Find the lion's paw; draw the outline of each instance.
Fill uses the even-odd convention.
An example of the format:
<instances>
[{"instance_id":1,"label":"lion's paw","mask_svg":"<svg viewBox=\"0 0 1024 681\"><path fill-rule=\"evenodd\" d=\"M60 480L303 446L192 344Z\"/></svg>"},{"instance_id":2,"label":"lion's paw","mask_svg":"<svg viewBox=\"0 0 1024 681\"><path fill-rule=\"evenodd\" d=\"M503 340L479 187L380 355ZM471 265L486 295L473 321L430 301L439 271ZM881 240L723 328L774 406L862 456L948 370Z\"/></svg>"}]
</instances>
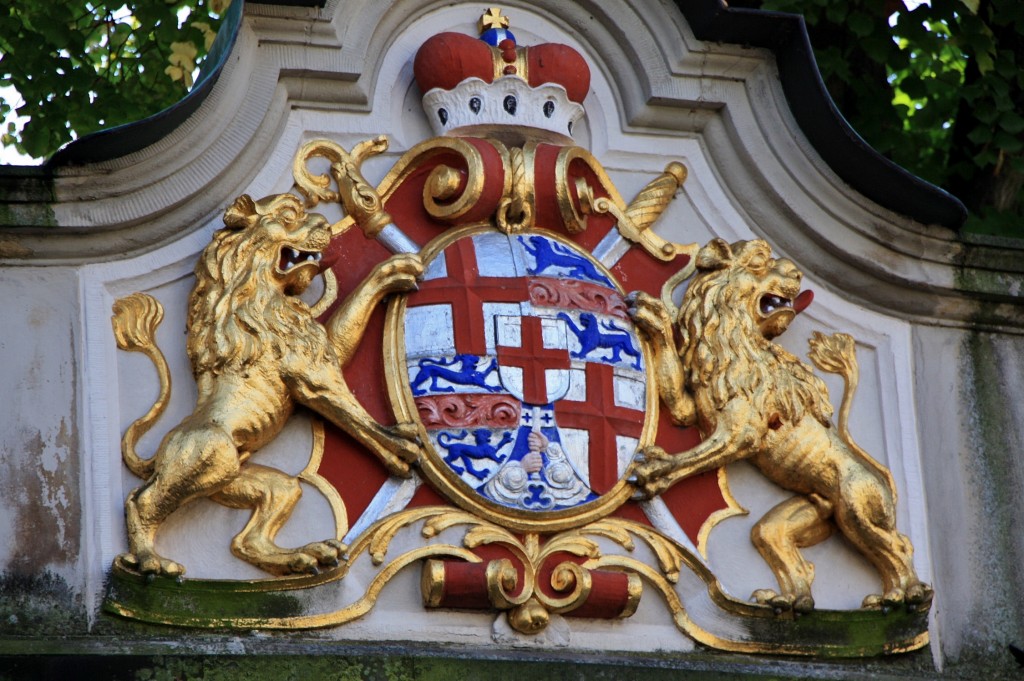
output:
<instances>
[{"instance_id":1,"label":"lion's paw","mask_svg":"<svg viewBox=\"0 0 1024 681\"><path fill-rule=\"evenodd\" d=\"M654 297L641 291L637 291L630 294L626 299L629 314L638 328L650 336L671 336L673 323L670 314L661 301Z\"/></svg>"},{"instance_id":2,"label":"lion's paw","mask_svg":"<svg viewBox=\"0 0 1024 681\"><path fill-rule=\"evenodd\" d=\"M252 562L265 570L278 575L300 574L315 575L320 574L322 568L333 568L339 565L346 549L345 545L338 541L332 539L319 542L314 542L297 549L291 550L280 549L261 556Z\"/></svg>"},{"instance_id":3,"label":"lion's paw","mask_svg":"<svg viewBox=\"0 0 1024 681\"><path fill-rule=\"evenodd\" d=\"M810 613L815 608L815 602L809 594L796 595L792 594L780 594L772 589L759 589L754 591L751 597L751 601L771 607L777 615L792 612L798 614Z\"/></svg>"},{"instance_id":4,"label":"lion's paw","mask_svg":"<svg viewBox=\"0 0 1024 681\"><path fill-rule=\"evenodd\" d=\"M319 565L330 567L337 567L342 559L347 547L337 540L326 540L326 541L310 543L298 549L299 553L306 554L314 558Z\"/></svg>"},{"instance_id":5,"label":"lion's paw","mask_svg":"<svg viewBox=\"0 0 1024 681\"><path fill-rule=\"evenodd\" d=\"M274 572L297 574L317 575L320 573L319 562L315 557L307 553L300 551L285 555L284 569L272 569L266 566L265 569L269 569Z\"/></svg>"},{"instance_id":6,"label":"lion's paw","mask_svg":"<svg viewBox=\"0 0 1024 681\"><path fill-rule=\"evenodd\" d=\"M779 609L788 609L793 603L793 599L787 599L776 591L772 589L767 588L763 589L758 589L753 592L750 599L753 602L763 605L767 605Z\"/></svg>"},{"instance_id":7,"label":"lion's paw","mask_svg":"<svg viewBox=\"0 0 1024 681\"><path fill-rule=\"evenodd\" d=\"M872 610L879 610L886 612L903 605L906 601L906 594L904 590L899 588L894 588L883 594L873 594L866 596L862 603L862 608Z\"/></svg>"},{"instance_id":8,"label":"lion's paw","mask_svg":"<svg viewBox=\"0 0 1024 681\"><path fill-rule=\"evenodd\" d=\"M669 483L665 478L674 468L673 457L660 447L654 446L645 449L636 456L637 464L629 480L637 489L641 496L648 499L658 496L669 487Z\"/></svg>"},{"instance_id":9,"label":"lion's paw","mask_svg":"<svg viewBox=\"0 0 1024 681\"><path fill-rule=\"evenodd\" d=\"M119 555L117 560L123 566L148 577L165 576L173 578L182 578L185 572L184 566L174 561L164 558L153 552L141 552L137 554L127 553Z\"/></svg>"},{"instance_id":10,"label":"lion's paw","mask_svg":"<svg viewBox=\"0 0 1024 681\"><path fill-rule=\"evenodd\" d=\"M419 436L419 429L417 425L412 423L400 423L386 428L394 439L395 443L394 453L405 463L416 463L422 455L422 443Z\"/></svg>"},{"instance_id":11,"label":"lion's paw","mask_svg":"<svg viewBox=\"0 0 1024 681\"><path fill-rule=\"evenodd\" d=\"M926 611L930 609L934 593L933 589L927 583L919 582L906 589L906 596L905 601L908 606L916 610Z\"/></svg>"},{"instance_id":12,"label":"lion's paw","mask_svg":"<svg viewBox=\"0 0 1024 681\"><path fill-rule=\"evenodd\" d=\"M390 292L410 291L416 289L423 274L423 263L417 254L398 254L378 265L375 274L380 286Z\"/></svg>"},{"instance_id":13,"label":"lion's paw","mask_svg":"<svg viewBox=\"0 0 1024 681\"><path fill-rule=\"evenodd\" d=\"M913 611L919 610L926 611L930 608L934 590L928 585L921 582L916 582L905 589L895 588L883 594L871 594L862 601L862 609L879 610L886 612L905 605L909 609Z\"/></svg>"}]
</instances>

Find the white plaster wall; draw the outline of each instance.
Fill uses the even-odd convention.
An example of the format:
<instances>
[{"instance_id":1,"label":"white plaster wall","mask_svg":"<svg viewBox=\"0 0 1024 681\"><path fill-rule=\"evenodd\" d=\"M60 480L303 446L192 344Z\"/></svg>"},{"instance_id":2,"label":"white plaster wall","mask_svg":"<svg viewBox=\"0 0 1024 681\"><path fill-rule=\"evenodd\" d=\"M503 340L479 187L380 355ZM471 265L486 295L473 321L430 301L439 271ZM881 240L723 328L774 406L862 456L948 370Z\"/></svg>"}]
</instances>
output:
<instances>
[{"instance_id":1,"label":"white plaster wall","mask_svg":"<svg viewBox=\"0 0 1024 681\"><path fill-rule=\"evenodd\" d=\"M83 370L79 283L77 273L69 268L26 268L0 271L0 381L4 395L0 419L0 576L25 575L36 579L54 577L79 596L87 588L84 569L93 541L89 512L83 498L91 494L88 477L81 458L82 392L79 376Z\"/></svg>"},{"instance_id":2,"label":"white plaster wall","mask_svg":"<svg viewBox=\"0 0 1024 681\"><path fill-rule=\"evenodd\" d=\"M152 147L101 165L61 170L54 215L76 233L23 237L37 254L34 262L0 270L2 383L13 388L0 430L0 566L10 570L30 563L60 574L94 606L101 599L103 578L114 556L124 549L123 496L138 483L120 463L119 434L155 397L156 378L146 359L115 351L109 320L113 299L140 289L163 299L168 313L159 339L175 371L174 403L141 447L146 452L190 407L194 391L183 350L183 314L193 263L230 201L243 191L258 196L290 189L292 156L306 140L325 136L346 146L384 131L392 150L367 164L366 177L378 181L402 151L430 135L411 80L411 58L425 36L444 29L473 33L479 6L423 0L353 1L317 10L250 5L232 60L207 101L188 122ZM953 656L975 639L987 594L1003 573L976 569L990 528L969 487L972 454L984 425L967 417L978 396L964 389L964 339L943 325L962 322L971 303L945 294L954 288L956 247L940 229L911 223L852 192L815 156L787 110L770 54L734 46L701 44L673 7L636 2L585 4L582 12L556 0L505 3L521 43L560 40L585 53L594 73L585 122L577 127L578 141L593 150L628 199L672 159L685 162L691 177L656 229L679 242L763 237L804 269L817 300L781 341L802 358L810 331L848 330L857 338L862 377L850 428L863 447L892 469L900 493L899 526L915 542L917 570L939 588L932 646ZM771 576L748 542L749 526L785 494L743 463L729 468L733 492L751 514L727 520L712 533L708 561L728 592L743 599L754 589L772 585ZM192 576L252 578L260 573L227 554L227 541L243 520L240 514L207 503L185 510L169 521L160 546L185 557ZM816 596L820 607L854 608L875 583L874 571L837 536L808 552L818 567ZM409 599L416 576L404 575L368 618L328 636L378 638L398 619L422 617L417 598ZM281 537L295 545L328 533L322 500L311 494ZM302 467L309 450L307 425L299 423L264 457L291 471ZM653 649L670 649L655 625L665 614L646 601L630 624ZM572 646L611 645L618 625L572 622ZM485 616L452 614L440 630L472 642ZM41 540L26 548L17 529L28 511L38 517ZM1000 358L1020 353L1017 338L993 336ZM1007 417L1003 429L1019 439L1020 421ZM1004 632L1020 626L1012 614L1003 616ZM1008 375L1020 377L1019 364L1003 359ZM836 403L842 393L836 381L826 377ZM1019 480L1020 468L1010 467L1009 481ZM1020 494L1005 503L1020 509ZM192 529L204 526L202 545ZM960 549L965 536L974 551ZM320 208L335 220L337 209Z\"/></svg>"},{"instance_id":3,"label":"white plaster wall","mask_svg":"<svg viewBox=\"0 0 1024 681\"><path fill-rule=\"evenodd\" d=\"M581 144L589 144L626 198L635 194L671 160L682 160L691 171L681 198L672 204L657 229L673 241L702 243L717 235L730 240L754 237L771 229L753 222L731 194L726 179L732 170L710 155L699 131L637 130L624 126L619 109L623 94L609 78L604 54L566 34L550 15L520 7L512 11L518 39L525 44L561 39L582 51L593 65L592 92L586 102L588 114ZM416 105L410 63L424 36L444 30L473 31L476 15L462 5L435 9L391 36L378 65L374 98L367 110L358 111L293 104L244 191L256 197L291 189L291 161L298 148L311 138L326 137L347 147L385 131L392 140L390 152L367 163L367 178L378 181L402 152L431 133ZM902 438L899 423L914 423L912 400L883 397L911 390L905 323L847 303L826 289L818 291L818 302L785 338L789 348L803 357L810 330L852 330L866 343L862 384L852 426L859 440L882 461L893 467L904 498L921 499L920 480L903 476L903 455L914 461L918 455L913 428ZM195 252L218 222L214 217L199 234L136 259L90 268L87 289L89 331L101 344L110 338L108 311L113 298L136 289L152 292L167 303L167 317L160 337L177 376L173 407L140 447L150 452L168 428L190 411L194 395L182 346L183 314ZM729 594L745 599L754 588L772 586L773 580L749 543L749 526L786 494L740 465L733 476L736 498L751 510L750 516L729 520L711 536L711 563ZM160 542L186 563L190 576L253 578L261 573L226 554L230 538L245 522L244 514L201 502L171 520ZM90 424L107 420L106 441L111 488L126 493L138 483L120 466L117 435L152 401L156 386L138 378L151 373L145 358L98 349L104 360L116 362L109 385L95 387L116 394L117 408L108 420L96 413ZM812 551L820 566L816 594L822 607L856 608L864 596L878 589L870 569L837 537ZM737 60L739 73L765 81L772 72L761 54ZM928 574L926 537L909 524L906 505L900 507L903 528L917 545L922 574ZM116 522L95 569L102 569L124 547L123 532ZM726 80L699 94L707 98L740 85ZM885 400L888 408L868 419L860 415L864 409ZM196 542L188 529L203 525L204 542ZM308 519L300 513L287 527L309 526ZM113 519L120 519L119 502L105 512ZM733 124L754 126L740 111ZM334 207L320 207L333 220L341 214ZM881 358L870 352L881 342Z\"/></svg>"}]
</instances>

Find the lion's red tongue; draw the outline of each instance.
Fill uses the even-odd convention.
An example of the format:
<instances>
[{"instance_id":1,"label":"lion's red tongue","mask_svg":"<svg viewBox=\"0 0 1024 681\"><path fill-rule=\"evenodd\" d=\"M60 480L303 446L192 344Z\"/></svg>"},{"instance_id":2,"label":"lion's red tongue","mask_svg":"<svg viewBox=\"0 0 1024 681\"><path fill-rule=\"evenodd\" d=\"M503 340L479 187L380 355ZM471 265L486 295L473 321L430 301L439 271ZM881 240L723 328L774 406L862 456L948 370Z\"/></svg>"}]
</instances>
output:
<instances>
[{"instance_id":1,"label":"lion's red tongue","mask_svg":"<svg viewBox=\"0 0 1024 681\"><path fill-rule=\"evenodd\" d=\"M799 314L801 312L809 306L813 300L814 296L813 291L808 289L801 292L794 301L793 306L794 311Z\"/></svg>"}]
</instances>

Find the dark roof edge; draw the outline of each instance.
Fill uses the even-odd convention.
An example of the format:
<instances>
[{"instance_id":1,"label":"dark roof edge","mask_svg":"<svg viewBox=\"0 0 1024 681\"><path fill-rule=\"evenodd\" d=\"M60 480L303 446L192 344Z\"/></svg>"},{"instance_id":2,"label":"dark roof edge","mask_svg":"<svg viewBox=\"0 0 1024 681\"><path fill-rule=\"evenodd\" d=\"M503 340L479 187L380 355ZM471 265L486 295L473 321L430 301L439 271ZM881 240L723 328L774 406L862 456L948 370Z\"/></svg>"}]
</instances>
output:
<instances>
[{"instance_id":1,"label":"dark roof edge","mask_svg":"<svg viewBox=\"0 0 1024 681\"><path fill-rule=\"evenodd\" d=\"M229 56L237 38L243 12L244 0L235 0L229 7L217 36L211 47L195 85L181 100L161 111L141 120L92 133L75 140L56 152L44 165L49 168L101 162L127 155L159 141L183 123L196 111L212 90Z\"/></svg>"},{"instance_id":2,"label":"dark roof edge","mask_svg":"<svg viewBox=\"0 0 1024 681\"><path fill-rule=\"evenodd\" d=\"M814 148L839 177L857 191L881 206L926 224L937 224L957 231L966 220L967 211L963 203L950 193L916 176L877 152L853 129L839 111L827 91L816 63L803 17L798 15L742 8L728 8L719 0L675 0L699 40L732 43L771 49L775 53L784 94L798 124Z\"/></svg>"},{"instance_id":3,"label":"dark roof edge","mask_svg":"<svg viewBox=\"0 0 1024 681\"><path fill-rule=\"evenodd\" d=\"M826 89L815 61L803 18L798 15L724 6L720 0L675 0L698 39L768 48L776 55L783 90L797 123L815 149L839 177L860 193L884 207L927 224L938 224L957 231L968 216L966 208L956 197L914 175L881 155L862 139L839 112ZM181 101L145 119L85 136L61 149L44 166L49 169L67 165L101 162L132 153L158 141L182 124L200 105L210 93L225 64L237 37L242 15L243 0L236 0L231 6L197 83ZM324 0L269 0L271 4L320 5Z\"/></svg>"}]
</instances>

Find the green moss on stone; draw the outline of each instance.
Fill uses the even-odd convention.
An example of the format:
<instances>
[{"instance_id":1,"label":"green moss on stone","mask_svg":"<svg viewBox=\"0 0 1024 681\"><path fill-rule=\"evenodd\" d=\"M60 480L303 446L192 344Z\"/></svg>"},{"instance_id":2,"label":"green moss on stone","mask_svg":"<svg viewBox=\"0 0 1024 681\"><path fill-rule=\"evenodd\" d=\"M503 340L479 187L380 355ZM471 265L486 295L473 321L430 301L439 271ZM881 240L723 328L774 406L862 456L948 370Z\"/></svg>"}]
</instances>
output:
<instances>
[{"instance_id":1,"label":"green moss on stone","mask_svg":"<svg viewBox=\"0 0 1024 681\"><path fill-rule=\"evenodd\" d=\"M57 636L84 633L87 629L87 618L84 604L63 578L48 572L37 575L21 575L7 572L0 576L0 637L23 637L37 635L48 635Z\"/></svg>"},{"instance_id":2,"label":"green moss on stone","mask_svg":"<svg viewBox=\"0 0 1024 681\"><path fill-rule=\"evenodd\" d=\"M0 227L51 227L57 225L52 206L55 201L55 195L52 175L44 168L0 167Z\"/></svg>"}]
</instances>

